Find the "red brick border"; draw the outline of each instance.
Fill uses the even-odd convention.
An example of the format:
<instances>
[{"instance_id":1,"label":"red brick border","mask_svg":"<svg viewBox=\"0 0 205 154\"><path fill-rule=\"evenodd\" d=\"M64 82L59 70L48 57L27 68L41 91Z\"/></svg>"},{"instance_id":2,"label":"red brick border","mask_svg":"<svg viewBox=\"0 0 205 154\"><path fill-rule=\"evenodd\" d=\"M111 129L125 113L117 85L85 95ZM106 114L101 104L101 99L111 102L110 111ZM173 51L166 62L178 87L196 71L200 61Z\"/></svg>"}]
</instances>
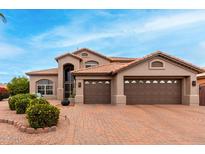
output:
<instances>
[{"instance_id":1,"label":"red brick border","mask_svg":"<svg viewBox=\"0 0 205 154\"><path fill-rule=\"evenodd\" d=\"M47 133L49 132L56 131L57 127L55 126L50 127L40 128L35 129L24 125L20 122L8 119L4 119L0 118L0 123L6 123L12 125L14 125L19 131L30 134L34 134Z\"/></svg>"}]
</instances>

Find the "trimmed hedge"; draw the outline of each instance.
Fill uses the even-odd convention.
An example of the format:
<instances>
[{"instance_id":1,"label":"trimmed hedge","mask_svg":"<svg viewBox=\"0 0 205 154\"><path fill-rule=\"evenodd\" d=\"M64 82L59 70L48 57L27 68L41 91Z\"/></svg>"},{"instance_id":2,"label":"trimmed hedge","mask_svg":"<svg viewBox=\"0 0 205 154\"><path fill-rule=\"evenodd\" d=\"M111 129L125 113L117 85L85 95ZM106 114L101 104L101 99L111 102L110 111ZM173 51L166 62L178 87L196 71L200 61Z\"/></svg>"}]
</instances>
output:
<instances>
[{"instance_id":1,"label":"trimmed hedge","mask_svg":"<svg viewBox=\"0 0 205 154\"><path fill-rule=\"evenodd\" d=\"M9 105L9 107L11 110L15 110L16 108L16 104L17 102L21 102L23 99L27 99L31 100L36 98L36 95L32 94L17 94L19 95L11 96L8 101Z\"/></svg>"},{"instance_id":2,"label":"trimmed hedge","mask_svg":"<svg viewBox=\"0 0 205 154\"><path fill-rule=\"evenodd\" d=\"M49 127L57 125L58 120L59 118L60 110L56 107L49 104L34 104L36 105L31 105L31 106L27 108L26 112L28 121L30 125L30 127L35 128L40 128Z\"/></svg>"},{"instance_id":3,"label":"trimmed hedge","mask_svg":"<svg viewBox=\"0 0 205 154\"><path fill-rule=\"evenodd\" d=\"M41 104L49 104L49 102L44 98L34 98L36 99L32 99L30 102L30 105Z\"/></svg>"},{"instance_id":4,"label":"trimmed hedge","mask_svg":"<svg viewBox=\"0 0 205 154\"><path fill-rule=\"evenodd\" d=\"M19 97L17 96L12 96L11 98L10 96L8 102L10 110L15 110L15 103L18 101Z\"/></svg>"},{"instance_id":5,"label":"trimmed hedge","mask_svg":"<svg viewBox=\"0 0 205 154\"><path fill-rule=\"evenodd\" d=\"M25 114L26 110L29 105L31 99L29 98L23 98L25 99L21 99L21 100L16 102L15 105L16 113L19 114Z\"/></svg>"}]
</instances>

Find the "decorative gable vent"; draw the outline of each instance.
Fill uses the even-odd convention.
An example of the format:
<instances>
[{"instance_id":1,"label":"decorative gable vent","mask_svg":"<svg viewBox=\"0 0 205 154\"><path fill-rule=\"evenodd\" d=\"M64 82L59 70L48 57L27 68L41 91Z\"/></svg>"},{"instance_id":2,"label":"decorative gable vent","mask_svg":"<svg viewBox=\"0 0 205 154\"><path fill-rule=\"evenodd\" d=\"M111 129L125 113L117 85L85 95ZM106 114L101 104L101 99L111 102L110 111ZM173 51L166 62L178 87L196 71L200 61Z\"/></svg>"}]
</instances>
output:
<instances>
[{"instance_id":1,"label":"decorative gable vent","mask_svg":"<svg viewBox=\"0 0 205 154\"><path fill-rule=\"evenodd\" d=\"M161 60L157 60L159 59L155 60L154 60L150 62L150 69L165 69L165 65L163 61Z\"/></svg>"},{"instance_id":2,"label":"decorative gable vent","mask_svg":"<svg viewBox=\"0 0 205 154\"><path fill-rule=\"evenodd\" d=\"M83 52L82 54L81 52L81 57L87 57L89 55L87 53Z\"/></svg>"}]
</instances>

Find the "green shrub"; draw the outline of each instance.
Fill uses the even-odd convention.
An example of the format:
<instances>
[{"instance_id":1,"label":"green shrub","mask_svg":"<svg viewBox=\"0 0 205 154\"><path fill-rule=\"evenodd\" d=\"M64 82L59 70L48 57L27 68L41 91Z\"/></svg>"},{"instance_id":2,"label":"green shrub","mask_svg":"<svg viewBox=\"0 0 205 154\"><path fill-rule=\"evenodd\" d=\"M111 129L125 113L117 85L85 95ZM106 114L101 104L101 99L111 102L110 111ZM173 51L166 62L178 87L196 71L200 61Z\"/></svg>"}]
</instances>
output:
<instances>
[{"instance_id":1,"label":"green shrub","mask_svg":"<svg viewBox=\"0 0 205 154\"><path fill-rule=\"evenodd\" d=\"M40 128L49 127L57 125L58 120L59 118L60 110L56 107L49 104L36 104L27 108L26 112L28 121L31 127L34 128Z\"/></svg>"},{"instance_id":2,"label":"green shrub","mask_svg":"<svg viewBox=\"0 0 205 154\"><path fill-rule=\"evenodd\" d=\"M29 105L30 101L30 98L23 98L25 99L18 100L15 104L16 113L19 114L25 114L26 110Z\"/></svg>"},{"instance_id":3,"label":"green shrub","mask_svg":"<svg viewBox=\"0 0 205 154\"><path fill-rule=\"evenodd\" d=\"M30 94L18 94L14 96L11 96L8 101L9 105L9 107L11 110L15 110L16 108L16 103L19 102L20 102L24 99L30 99L28 100L36 99L36 95Z\"/></svg>"},{"instance_id":4,"label":"green shrub","mask_svg":"<svg viewBox=\"0 0 205 154\"><path fill-rule=\"evenodd\" d=\"M14 77L7 85L9 91L12 96L14 95L21 94L29 93L29 80L25 77Z\"/></svg>"},{"instance_id":5,"label":"green shrub","mask_svg":"<svg viewBox=\"0 0 205 154\"><path fill-rule=\"evenodd\" d=\"M34 98L36 99L32 99L30 102L30 105L41 104L49 104L49 102L44 98Z\"/></svg>"},{"instance_id":6,"label":"green shrub","mask_svg":"<svg viewBox=\"0 0 205 154\"><path fill-rule=\"evenodd\" d=\"M18 98L17 94L16 96L9 97L8 103L9 105L10 110L15 110L15 104L19 98Z\"/></svg>"},{"instance_id":7,"label":"green shrub","mask_svg":"<svg viewBox=\"0 0 205 154\"><path fill-rule=\"evenodd\" d=\"M28 93L26 94L21 94L23 97L31 99L36 99L37 97L38 96L34 94L30 94Z\"/></svg>"}]
</instances>

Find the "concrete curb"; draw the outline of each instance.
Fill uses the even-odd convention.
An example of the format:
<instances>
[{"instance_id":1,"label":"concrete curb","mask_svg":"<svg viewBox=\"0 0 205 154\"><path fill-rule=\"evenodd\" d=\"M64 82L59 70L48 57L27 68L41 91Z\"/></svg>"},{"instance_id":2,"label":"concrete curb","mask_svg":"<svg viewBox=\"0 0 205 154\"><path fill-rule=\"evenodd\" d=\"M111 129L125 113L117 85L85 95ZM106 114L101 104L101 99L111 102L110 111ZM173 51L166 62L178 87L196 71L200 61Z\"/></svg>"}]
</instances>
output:
<instances>
[{"instance_id":1,"label":"concrete curb","mask_svg":"<svg viewBox=\"0 0 205 154\"><path fill-rule=\"evenodd\" d=\"M0 118L0 123L7 123L7 124L15 126L20 132L23 132L29 134L36 134L47 133L52 132L57 130L57 127L55 126L50 127L40 128L35 129L24 125L20 122L9 119L4 119Z\"/></svg>"}]
</instances>

